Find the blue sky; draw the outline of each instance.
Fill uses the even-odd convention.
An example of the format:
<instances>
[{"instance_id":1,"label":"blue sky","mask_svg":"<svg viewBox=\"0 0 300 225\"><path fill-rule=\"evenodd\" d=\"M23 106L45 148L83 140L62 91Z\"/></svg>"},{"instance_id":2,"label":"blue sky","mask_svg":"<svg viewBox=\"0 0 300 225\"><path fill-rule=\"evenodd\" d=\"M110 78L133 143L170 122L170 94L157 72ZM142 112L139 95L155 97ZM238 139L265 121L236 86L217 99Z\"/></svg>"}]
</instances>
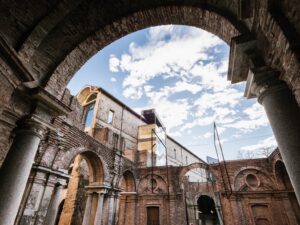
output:
<instances>
[{"instance_id":1,"label":"blue sky","mask_svg":"<svg viewBox=\"0 0 300 225\"><path fill-rule=\"evenodd\" d=\"M128 35L114 42L98 52L78 71L70 82L68 86L74 96L84 85L88 84L102 87L139 113L142 109L155 108L167 129L167 133L203 159L208 155L214 157L215 153L213 142L213 122L216 121L219 131L226 159L235 159L241 155L245 158L254 155L260 157L262 148L274 148L276 144L270 127L262 106L254 99L248 100L243 97L245 83L231 85L227 78L229 46L216 36L197 28L185 26L168 25L148 28Z\"/></svg>"}]
</instances>

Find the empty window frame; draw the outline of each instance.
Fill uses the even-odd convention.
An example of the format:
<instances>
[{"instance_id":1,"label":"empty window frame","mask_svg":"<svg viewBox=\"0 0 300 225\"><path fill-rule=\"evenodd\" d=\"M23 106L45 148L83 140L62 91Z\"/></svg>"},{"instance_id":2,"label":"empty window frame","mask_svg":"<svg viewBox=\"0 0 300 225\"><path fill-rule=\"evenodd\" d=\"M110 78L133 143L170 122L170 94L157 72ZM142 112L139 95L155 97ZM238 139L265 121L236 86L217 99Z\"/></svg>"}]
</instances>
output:
<instances>
[{"instance_id":1,"label":"empty window frame","mask_svg":"<svg viewBox=\"0 0 300 225\"><path fill-rule=\"evenodd\" d=\"M109 110L107 123L112 124L113 124L114 115L114 111L113 110Z\"/></svg>"},{"instance_id":2,"label":"empty window frame","mask_svg":"<svg viewBox=\"0 0 300 225\"><path fill-rule=\"evenodd\" d=\"M89 128L91 125L93 121L94 111L95 104L94 103L92 104L88 104L90 105L86 106L86 115L85 124L85 128Z\"/></svg>"}]
</instances>

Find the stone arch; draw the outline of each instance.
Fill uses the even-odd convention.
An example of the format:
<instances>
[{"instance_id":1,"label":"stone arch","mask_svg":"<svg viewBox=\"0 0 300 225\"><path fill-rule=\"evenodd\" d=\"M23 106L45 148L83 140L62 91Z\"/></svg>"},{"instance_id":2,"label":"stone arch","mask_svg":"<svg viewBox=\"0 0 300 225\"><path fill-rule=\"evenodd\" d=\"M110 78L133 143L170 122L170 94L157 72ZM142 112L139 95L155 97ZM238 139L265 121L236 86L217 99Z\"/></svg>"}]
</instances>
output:
<instances>
[{"instance_id":1,"label":"stone arch","mask_svg":"<svg viewBox=\"0 0 300 225\"><path fill-rule=\"evenodd\" d=\"M120 193L119 207L118 216L118 225L126 225L135 224L136 210L136 180L134 174L130 169L124 171L122 176L120 180L119 181L118 186L121 192Z\"/></svg>"},{"instance_id":2,"label":"stone arch","mask_svg":"<svg viewBox=\"0 0 300 225\"><path fill-rule=\"evenodd\" d=\"M233 184L234 190L239 191L258 190L273 190L274 188L274 181L270 175L265 172L262 168L258 167L250 166L246 166L248 167L243 167L241 168L234 174L233 179ZM249 186L246 179L248 175L254 175L258 180L258 185L254 187Z\"/></svg>"},{"instance_id":3,"label":"stone arch","mask_svg":"<svg viewBox=\"0 0 300 225\"><path fill-rule=\"evenodd\" d=\"M96 151L92 149L87 151L85 147L79 147L75 148L72 148L68 151L60 151L56 157L54 161L54 163L53 168L58 169L62 169L66 171L67 171L77 155L81 155L87 160L90 171L93 173L93 177L91 181L92 182L94 182L109 183L109 179L110 179L108 166L106 162L101 155L99 155Z\"/></svg>"},{"instance_id":4,"label":"stone arch","mask_svg":"<svg viewBox=\"0 0 300 225\"><path fill-rule=\"evenodd\" d=\"M77 42L74 47L64 54L64 58L59 59L60 61L56 62L55 66L51 65L45 65L46 70L50 70L46 67L52 67L56 70L44 71L39 71L39 73L48 73L48 78L45 79L46 85L46 89L53 93L56 92L55 95L61 97L62 91L75 72L92 56L100 50L112 42L130 33L152 26L168 24L178 24L194 26L205 30L218 36L229 44L232 38L242 33L249 33L248 29L233 17L214 8L206 8L202 6L195 6L174 5L172 6L162 6L146 9L131 13L116 20L115 20L99 29L95 30L92 35L86 35L81 42ZM32 56L31 63L36 64L36 61L40 59L40 54L46 54L43 52L45 47L52 44L50 41L44 40L38 49L36 54Z\"/></svg>"},{"instance_id":5,"label":"stone arch","mask_svg":"<svg viewBox=\"0 0 300 225\"><path fill-rule=\"evenodd\" d=\"M277 185L279 189L283 189L292 190L293 188L289 177L284 164L282 160L276 160L273 167L274 174L274 178L275 177Z\"/></svg>"},{"instance_id":6,"label":"stone arch","mask_svg":"<svg viewBox=\"0 0 300 225\"><path fill-rule=\"evenodd\" d=\"M81 212L89 212L89 209L91 214L96 212L97 207L95 204L91 204L91 207L86 207L89 203L97 200L98 196L95 191L90 192L94 187L98 188L104 186L104 172L101 159L96 152L92 151L75 151L72 153L78 153L69 158L72 160L67 164L72 165L71 162L75 162L71 170L71 175L66 191L65 202L63 206L62 212L59 219L59 225L70 224L78 224L84 222L84 214Z\"/></svg>"},{"instance_id":7,"label":"stone arch","mask_svg":"<svg viewBox=\"0 0 300 225\"><path fill-rule=\"evenodd\" d=\"M80 154L86 161L89 168L90 176L90 183L103 183L104 179L104 175L102 163L101 159L93 152L91 151L85 151Z\"/></svg>"},{"instance_id":8,"label":"stone arch","mask_svg":"<svg viewBox=\"0 0 300 225\"><path fill-rule=\"evenodd\" d=\"M148 193L152 193L152 184L153 180L155 180L155 184L153 188L153 193L160 194L166 194L168 191L168 185L166 181L162 176L155 174L148 174L146 175L140 179L140 181L138 185L138 192L139 194Z\"/></svg>"},{"instance_id":9,"label":"stone arch","mask_svg":"<svg viewBox=\"0 0 300 225\"><path fill-rule=\"evenodd\" d=\"M120 191L131 192L136 192L136 180L133 173L129 170L126 170L121 178L119 182L119 188L122 190Z\"/></svg>"},{"instance_id":10,"label":"stone arch","mask_svg":"<svg viewBox=\"0 0 300 225\"><path fill-rule=\"evenodd\" d=\"M197 205L198 207L200 220L207 222L211 222L211 224L218 224L218 216L216 208L216 204L213 198L207 195L201 195L197 200Z\"/></svg>"},{"instance_id":11,"label":"stone arch","mask_svg":"<svg viewBox=\"0 0 300 225\"><path fill-rule=\"evenodd\" d=\"M96 95L99 93L99 89L96 87L90 86L90 85L82 88L79 92L76 97L79 103L79 104L83 106L88 104L92 101L96 99Z\"/></svg>"},{"instance_id":12,"label":"stone arch","mask_svg":"<svg viewBox=\"0 0 300 225\"><path fill-rule=\"evenodd\" d=\"M209 168L208 164L202 163L193 163L189 165L182 168L179 174L179 179L180 183L182 183L184 179L185 174L194 169L201 168L199 169L204 169L208 170Z\"/></svg>"},{"instance_id":13,"label":"stone arch","mask_svg":"<svg viewBox=\"0 0 300 225\"><path fill-rule=\"evenodd\" d=\"M216 1L211 0L201 1L188 0L183 2L179 0L133 1L126 0L119 2L103 1L99 2L95 0L85 1L80 0L75 2L68 0L65 2L57 2L33 4L29 1L19 1L18 6L21 10L14 10L14 17L11 13L4 14L1 32L4 41L15 51L28 70L30 79L40 80L39 84L46 86L51 93L60 98L63 90L70 78L83 63L100 49L115 40L131 32L151 26L167 24L182 24L200 27L219 36L229 43L231 38L241 34L252 34L260 40L260 48L263 52L263 56L268 66L283 72L282 79L286 81L293 89L300 103L299 80L299 52L297 48L299 37L299 25L295 16L299 7L293 7L293 12L290 11L290 5L295 3L261 0L263 1L252 1L246 7L252 11L250 17L244 17L242 10L244 1L247 5L247 1L232 0ZM2 6L5 11L9 11L14 5L8 1ZM29 16L22 17L25 9ZM282 46L282 48L273 48L273 46Z\"/></svg>"},{"instance_id":14,"label":"stone arch","mask_svg":"<svg viewBox=\"0 0 300 225\"><path fill-rule=\"evenodd\" d=\"M211 198L215 201L215 197L213 193L209 192L201 192L203 193L199 193L195 194L194 199L194 200L196 203L198 199L202 196L207 196Z\"/></svg>"}]
</instances>

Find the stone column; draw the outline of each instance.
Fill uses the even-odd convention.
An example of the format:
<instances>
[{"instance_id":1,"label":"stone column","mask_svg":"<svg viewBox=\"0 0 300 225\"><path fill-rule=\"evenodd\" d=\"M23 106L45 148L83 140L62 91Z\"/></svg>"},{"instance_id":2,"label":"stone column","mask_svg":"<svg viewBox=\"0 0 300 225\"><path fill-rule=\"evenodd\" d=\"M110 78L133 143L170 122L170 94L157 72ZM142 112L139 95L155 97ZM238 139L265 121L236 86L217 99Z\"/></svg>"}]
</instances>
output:
<instances>
[{"instance_id":1,"label":"stone column","mask_svg":"<svg viewBox=\"0 0 300 225\"><path fill-rule=\"evenodd\" d=\"M45 220L44 224L50 225L54 225L55 223L58 211L59 205L61 203L62 197L62 191L64 186L60 184L58 184L55 189L54 192L51 203L50 204Z\"/></svg>"},{"instance_id":2,"label":"stone column","mask_svg":"<svg viewBox=\"0 0 300 225\"><path fill-rule=\"evenodd\" d=\"M114 220L114 224L117 225L118 223L119 208L120 202L120 193L118 193L120 192L116 193L115 198L115 207Z\"/></svg>"},{"instance_id":3,"label":"stone column","mask_svg":"<svg viewBox=\"0 0 300 225\"><path fill-rule=\"evenodd\" d=\"M90 216L91 212L92 202L93 193L88 193L88 197L87 198L85 210L84 215L83 221L82 225L91 225L89 224L90 220Z\"/></svg>"},{"instance_id":4,"label":"stone column","mask_svg":"<svg viewBox=\"0 0 300 225\"><path fill-rule=\"evenodd\" d=\"M248 85L250 94L258 96L258 101L263 105L265 110L274 134L281 154L299 203L300 201L300 110L295 98L287 85L278 79L278 75L273 71L254 71L248 78L247 85Z\"/></svg>"},{"instance_id":5,"label":"stone column","mask_svg":"<svg viewBox=\"0 0 300 225\"><path fill-rule=\"evenodd\" d=\"M96 213L94 223L94 225L101 225L102 220L103 206L104 194L105 193L101 192L99 193L98 194L98 200Z\"/></svg>"},{"instance_id":6,"label":"stone column","mask_svg":"<svg viewBox=\"0 0 300 225\"><path fill-rule=\"evenodd\" d=\"M115 201L114 194L111 194L109 197L108 213L108 225L113 225L114 212L114 203Z\"/></svg>"},{"instance_id":7,"label":"stone column","mask_svg":"<svg viewBox=\"0 0 300 225\"><path fill-rule=\"evenodd\" d=\"M17 129L15 138L6 158L0 171L0 225L13 225L18 211L30 172L39 144L46 127L40 123L32 119L25 122Z\"/></svg>"}]
</instances>

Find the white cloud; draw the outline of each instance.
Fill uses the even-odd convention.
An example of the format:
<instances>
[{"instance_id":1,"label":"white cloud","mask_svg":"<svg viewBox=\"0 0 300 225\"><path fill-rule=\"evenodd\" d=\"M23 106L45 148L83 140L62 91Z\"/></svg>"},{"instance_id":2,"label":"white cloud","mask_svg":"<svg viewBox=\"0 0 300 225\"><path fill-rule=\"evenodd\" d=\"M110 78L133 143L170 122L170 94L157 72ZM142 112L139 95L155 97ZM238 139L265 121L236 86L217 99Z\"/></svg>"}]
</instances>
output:
<instances>
[{"instance_id":1,"label":"white cloud","mask_svg":"<svg viewBox=\"0 0 300 225\"><path fill-rule=\"evenodd\" d=\"M201 84L205 86L207 88L205 89L210 89L216 91L221 91L229 87L231 83L227 81L227 77L225 75L226 71L227 73L228 65L228 58L227 58L220 62L222 63L215 62L211 62L206 64L200 63L196 64L191 70L190 72L192 77L199 77L201 80Z\"/></svg>"},{"instance_id":2,"label":"white cloud","mask_svg":"<svg viewBox=\"0 0 300 225\"><path fill-rule=\"evenodd\" d=\"M109 67L110 71L114 72L118 72L119 70L118 68L120 64L120 60L114 55L110 55L109 62Z\"/></svg>"},{"instance_id":3,"label":"white cloud","mask_svg":"<svg viewBox=\"0 0 300 225\"><path fill-rule=\"evenodd\" d=\"M123 82L123 93L124 97L136 100L144 98L148 100L146 108L155 108L167 129L168 132L174 136L181 136L183 132L192 133L195 127L212 126L213 122L217 122L219 135L231 128L237 130L241 133L248 133L265 126L268 124L265 114L261 106L257 103L251 105L247 108L244 111L240 103L243 96L243 91L239 90L238 85L232 85L227 80L226 74L228 67L228 56L224 56L220 59L215 55L222 52L221 47L222 41L215 36L202 30L189 27L184 28L171 25L150 28L147 34L147 40L142 46L134 42L130 43L128 51L119 57L112 55L110 56L109 67L112 72L121 72L125 74ZM160 79L167 84L158 88L153 85L154 79ZM210 132L206 132L201 138L208 138L214 135ZM174 98L175 94L183 93L180 98ZM193 96L198 98L195 99L187 96Z\"/></svg>"},{"instance_id":4,"label":"white cloud","mask_svg":"<svg viewBox=\"0 0 300 225\"><path fill-rule=\"evenodd\" d=\"M136 89L132 87L127 87L129 88L124 89L123 93L124 97L134 99L140 99L143 94L142 89L140 88Z\"/></svg>"},{"instance_id":5,"label":"white cloud","mask_svg":"<svg viewBox=\"0 0 300 225\"><path fill-rule=\"evenodd\" d=\"M213 133L212 132L208 132L204 134L203 137L205 138L209 138L213 136Z\"/></svg>"},{"instance_id":6,"label":"white cloud","mask_svg":"<svg viewBox=\"0 0 300 225\"><path fill-rule=\"evenodd\" d=\"M272 137L269 137L261 141L257 144L245 146L240 149L243 151L255 151L260 150L264 148L275 148L275 146L277 146L276 140L275 140L274 136L270 136Z\"/></svg>"},{"instance_id":7,"label":"white cloud","mask_svg":"<svg viewBox=\"0 0 300 225\"><path fill-rule=\"evenodd\" d=\"M120 58L116 58L113 54L110 59L110 70L114 72L117 71L121 71L127 74L123 82L124 89L133 88L137 89L156 77L160 76L166 79L172 77L180 76L191 73L192 69L199 60L208 60L207 50L212 47L222 44L222 41L217 37L207 32L197 29L189 27L179 27L171 25L149 28L147 44L140 46L133 42L129 47L128 53L123 54ZM181 83L181 85L186 85L182 88L189 88L194 93L200 90L198 86L186 83ZM215 71L221 72L223 66L218 66ZM126 90L126 96L129 97L128 92Z\"/></svg>"},{"instance_id":8,"label":"white cloud","mask_svg":"<svg viewBox=\"0 0 300 225\"><path fill-rule=\"evenodd\" d=\"M249 107L244 110L245 117L243 117L243 119L224 125L226 127L234 128L240 130L240 132L245 133L251 132L261 127L269 126L269 122L265 112L263 108L260 104L256 102Z\"/></svg>"},{"instance_id":9,"label":"white cloud","mask_svg":"<svg viewBox=\"0 0 300 225\"><path fill-rule=\"evenodd\" d=\"M224 132L226 128L224 125L232 122L236 120L235 118L237 113L237 109L236 108L240 101L242 97L242 92L232 88L228 88L221 91L201 94L201 97L194 102L194 106L196 110L195 115L196 118L192 121L182 126L181 131L192 128L198 126L203 126L212 125L216 121L219 125L223 126L222 128L218 126L219 129L222 129L222 132Z\"/></svg>"},{"instance_id":10,"label":"white cloud","mask_svg":"<svg viewBox=\"0 0 300 225\"><path fill-rule=\"evenodd\" d=\"M148 98L149 96L150 101L149 101L147 106L142 108L136 108L135 111L139 112L144 109L149 108L155 108L155 109L165 126L168 132L171 132L173 128L180 126L185 123L188 118L191 107L187 99L177 99L172 101L170 100L164 95L160 92L150 91L145 93Z\"/></svg>"},{"instance_id":11,"label":"white cloud","mask_svg":"<svg viewBox=\"0 0 300 225\"><path fill-rule=\"evenodd\" d=\"M110 80L112 82L116 82L118 80L114 77L111 77Z\"/></svg>"}]
</instances>

